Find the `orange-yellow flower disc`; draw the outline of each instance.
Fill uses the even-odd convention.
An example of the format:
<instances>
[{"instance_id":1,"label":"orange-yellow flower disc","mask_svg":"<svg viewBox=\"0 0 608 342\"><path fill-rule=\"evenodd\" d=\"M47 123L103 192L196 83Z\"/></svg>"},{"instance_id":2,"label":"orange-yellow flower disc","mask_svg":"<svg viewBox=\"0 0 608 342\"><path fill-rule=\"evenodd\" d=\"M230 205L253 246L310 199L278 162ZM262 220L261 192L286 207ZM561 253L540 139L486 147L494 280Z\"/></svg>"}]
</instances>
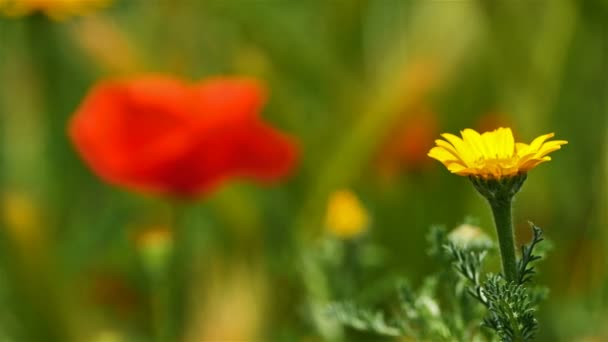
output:
<instances>
[{"instance_id":1,"label":"orange-yellow flower disc","mask_svg":"<svg viewBox=\"0 0 608 342\"><path fill-rule=\"evenodd\" d=\"M490 179L499 179L527 172L541 163L551 160L548 154L561 148L561 146L568 143L564 140L547 141L553 137L554 133L545 134L538 137L529 144L515 142L511 128L500 128L481 134L471 129L464 129L461 133L462 138L448 133L441 134L445 140L435 140L436 146L429 151L428 156L442 162L450 172L463 176L475 176Z\"/></svg>"}]
</instances>

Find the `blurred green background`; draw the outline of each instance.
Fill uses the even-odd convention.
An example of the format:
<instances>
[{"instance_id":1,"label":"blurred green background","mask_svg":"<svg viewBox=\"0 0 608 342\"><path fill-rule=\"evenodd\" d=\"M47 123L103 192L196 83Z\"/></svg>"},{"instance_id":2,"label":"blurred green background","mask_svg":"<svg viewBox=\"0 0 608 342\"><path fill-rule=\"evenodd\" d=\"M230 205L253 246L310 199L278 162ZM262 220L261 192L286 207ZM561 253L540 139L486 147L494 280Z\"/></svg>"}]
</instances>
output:
<instances>
[{"instance_id":1,"label":"blurred green background","mask_svg":"<svg viewBox=\"0 0 608 342\"><path fill-rule=\"evenodd\" d=\"M471 128L486 130L506 125L512 127L518 140L527 142L549 131L570 142L552 160L532 171L514 206L519 243L529 239L527 219L542 227L555 247L540 267L540 282L550 287L551 295L539 312L542 341L608 341L608 283L606 251L608 240L608 2L601 0L470 1L378 0L116 0L101 9L57 19L39 11L0 19L0 182L2 225L0 244L0 340L10 341L151 341L169 315L187 340L318 341L341 335L332 327L321 328L310 312L315 303L382 292L396 275L409 278L414 285L436 268L426 256L425 234L432 223L455 227L470 216L492 237L494 233L489 209L465 178L450 175L443 166L425 156L439 133ZM175 207L161 198L140 196L103 184L81 162L67 138L65 124L91 86L99 78L148 72L168 73L193 80L215 75L250 75L265 81L271 95L262 115L274 125L298 137L304 153L294 178L270 188L237 181L179 210L179 222L188 227L191 275L181 284L189 299L173 311L165 312L156 305L171 280L159 275L166 247L171 247L170 227L175 224ZM357 239L357 246L369 249L370 261L357 280L336 288L311 255L329 239L323 224L328 195L341 188L353 189L367 209L372 223L365 235ZM345 339L377 340L348 330Z\"/></svg>"}]
</instances>

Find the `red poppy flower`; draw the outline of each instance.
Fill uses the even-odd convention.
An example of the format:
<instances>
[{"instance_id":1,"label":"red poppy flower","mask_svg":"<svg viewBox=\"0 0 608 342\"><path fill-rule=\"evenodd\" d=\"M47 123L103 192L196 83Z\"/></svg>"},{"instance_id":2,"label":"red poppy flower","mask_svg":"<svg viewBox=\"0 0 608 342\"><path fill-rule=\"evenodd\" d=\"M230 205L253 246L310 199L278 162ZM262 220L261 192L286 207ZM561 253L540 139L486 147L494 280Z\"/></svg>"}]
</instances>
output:
<instances>
[{"instance_id":1,"label":"red poppy flower","mask_svg":"<svg viewBox=\"0 0 608 342\"><path fill-rule=\"evenodd\" d=\"M238 176L264 182L280 179L291 171L296 161L297 150L293 139L263 122L258 113L265 100L264 89L253 80L233 78L216 78L193 84L188 84L176 79L164 76L147 76L138 78L102 82L94 87L75 114L69 126L69 134L82 158L98 176L110 183L141 191L169 194L179 196L193 196L209 192L224 181Z\"/></svg>"}]
</instances>

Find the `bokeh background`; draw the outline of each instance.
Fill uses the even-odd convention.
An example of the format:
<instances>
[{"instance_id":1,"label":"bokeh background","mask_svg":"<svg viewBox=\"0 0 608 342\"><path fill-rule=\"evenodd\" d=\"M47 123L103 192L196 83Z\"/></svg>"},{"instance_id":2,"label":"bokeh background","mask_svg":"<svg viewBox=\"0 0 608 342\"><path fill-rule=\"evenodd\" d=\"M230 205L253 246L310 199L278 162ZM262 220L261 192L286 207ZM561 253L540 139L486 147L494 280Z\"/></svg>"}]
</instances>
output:
<instances>
[{"instance_id":1,"label":"bokeh background","mask_svg":"<svg viewBox=\"0 0 608 342\"><path fill-rule=\"evenodd\" d=\"M317 313L325 302L350 298L371 302L391 289L395 277L407 277L414 285L437 268L426 255L426 232L433 223L452 228L465 221L474 222L494 237L490 211L465 178L450 175L441 165L425 156L440 132L457 132L465 127L487 130L502 126L512 127L518 139L526 142L549 131L570 142L547 163L532 171L515 204L515 220L520 244L530 237L527 219L544 228L554 247L540 267L539 282L551 288L550 297L538 313L541 324L540 341L608 341L608 102L608 2L601 0L470 1L374 0L113 0L12 0L27 11L3 11L0 28L0 339L10 341L150 341L168 320L177 321L184 340L313 341L340 339L379 340L373 336L343 330ZM262 115L276 126L298 137L303 155L294 177L272 187L234 181L176 213L174 204L162 198L135 194L104 184L85 167L66 137L66 123L88 90L99 78L147 73L167 73L194 80L216 75L249 75L265 82L271 95ZM183 248L172 241L172 226L177 223L188 226L191 274L181 288L188 293L186 305L166 311L157 305L170 281L162 273L167 250ZM371 223L359 237L345 241L328 233L324 223L328 198L338 189L349 189L359 197ZM361 257L354 260L340 256L355 247ZM12 1L0 0L0 9Z\"/></svg>"}]
</instances>

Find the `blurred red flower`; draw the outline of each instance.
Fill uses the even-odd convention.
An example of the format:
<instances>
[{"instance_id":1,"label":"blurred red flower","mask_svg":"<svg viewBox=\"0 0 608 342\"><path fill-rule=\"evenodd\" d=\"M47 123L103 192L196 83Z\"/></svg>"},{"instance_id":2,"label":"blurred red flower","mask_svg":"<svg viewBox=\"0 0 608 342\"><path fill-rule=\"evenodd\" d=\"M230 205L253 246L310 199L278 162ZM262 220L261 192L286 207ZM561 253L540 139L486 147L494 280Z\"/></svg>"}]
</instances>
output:
<instances>
[{"instance_id":1,"label":"blurred red flower","mask_svg":"<svg viewBox=\"0 0 608 342\"><path fill-rule=\"evenodd\" d=\"M501 127L514 127L515 125L513 119L509 116L503 113L495 111L491 111L484 114L479 118L475 127L478 132L486 132L495 130Z\"/></svg>"},{"instance_id":2,"label":"blurred red flower","mask_svg":"<svg viewBox=\"0 0 608 342\"><path fill-rule=\"evenodd\" d=\"M388 179L392 179L402 171L415 171L420 170L430 164L426 155L428 149L432 147L439 127L437 115L431 110L423 105L419 105L413 107L403 114L388 133L379 150L375 160L375 165L381 177Z\"/></svg>"},{"instance_id":3,"label":"blurred red flower","mask_svg":"<svg viewBox=\"0 0 608 342\"><path fill-rule=\"evenodd\" d=\"M80 155L96 174L109 183L140 191L167 194L180 197L190 197L207 193L228 179L239 177L268 182L287 176L293 168L297 158L297 149L294 139L276 130L261 120L258 113L265 100L265 90L254 80L238 78L215 78L192 84L166 76L155 75L119 80L102 81L93 88L74 115L69 125L69 134Z\"/></svg>"}]
</instances>

